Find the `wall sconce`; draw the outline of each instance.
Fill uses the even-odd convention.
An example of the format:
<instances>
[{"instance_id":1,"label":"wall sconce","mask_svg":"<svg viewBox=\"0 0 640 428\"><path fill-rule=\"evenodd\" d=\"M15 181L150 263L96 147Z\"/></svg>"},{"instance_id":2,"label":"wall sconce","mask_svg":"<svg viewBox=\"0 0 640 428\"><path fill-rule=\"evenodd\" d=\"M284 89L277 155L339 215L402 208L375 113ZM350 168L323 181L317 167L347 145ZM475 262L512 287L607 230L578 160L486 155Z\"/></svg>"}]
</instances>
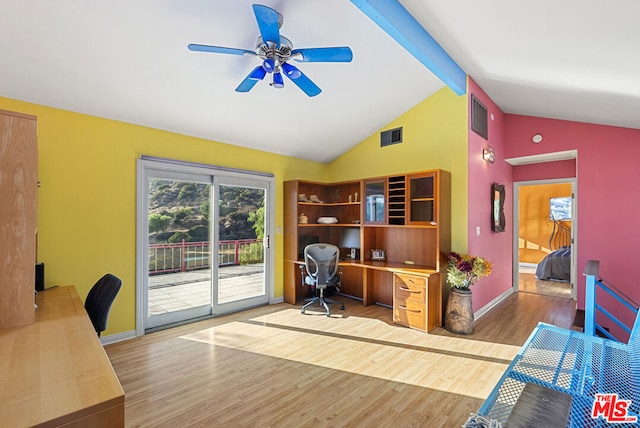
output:
<instances>
[{"instance_id":1,"label":"wall sconce","mask_svg":"<svg viewBox=\"0 0 640 428\"><path fill-rule=\"evenodd\" d=\"M483 148L483 160L489 163L494 163L495 159L495 153L492 147L493 146L488 145L484 147Z\"/></svg>"}]
</instances>

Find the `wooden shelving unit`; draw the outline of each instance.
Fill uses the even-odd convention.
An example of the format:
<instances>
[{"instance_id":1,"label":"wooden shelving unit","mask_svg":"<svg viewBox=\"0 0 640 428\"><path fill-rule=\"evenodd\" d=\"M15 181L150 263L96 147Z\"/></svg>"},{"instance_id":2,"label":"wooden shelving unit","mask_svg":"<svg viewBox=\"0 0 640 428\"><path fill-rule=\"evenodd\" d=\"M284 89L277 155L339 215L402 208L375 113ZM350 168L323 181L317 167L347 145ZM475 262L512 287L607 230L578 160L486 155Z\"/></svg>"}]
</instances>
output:
<instances>
[{"instance_id":1,"label":"wooden shelving unit","mask_svg":"<svg viewBox=\"0 0 640 428\"><path fill-rule=\"evenodd\" d=\"M406 176L395 176L393 177L389 177L388 182L388 203L389 207L388 220L389 225L404 225L406 220L406 210L405 206L406 190Z\"/></svg>"},{"instance_id":2,"label":"wooden shelving unit","mask_svg":"<svg viewBox=\"0 0 640 428\"><path fill-rule=\"evenodd\" d=\"M407 174L368 178L353 181L334 183L322 183L298 180L284 182L285 208L284 218L285 301L295 304L297 300L307 295L308 290L301 285L298 268L304 246L312 242L327 242L339 246L342 231L346 228L358 228L360 232L360 249L358 261L345 261L342 291L346 294L362 300L365 304L374 303L390 306L394 305L393 288L393 274L411 269L411 275L431 278L424 282L433 289L425 291L432 301L426 302L425 312L430 307L431 317L425 323L425 329L433 328L434 323L440 323L441 314L434 318L433 311L441 312L443 295L448 291L435 284L442 284L440 271L450 250L450 173L441 169ZM384 250L386 259L382 261L371 261L371 253L375 248ZM335 217L339 222L332 224L319 224L316 220L321 217ZM312 196L321 203L307 201ZM300 222L303 213L308 223ZM434 298L438 300L437 305L433 303Z\"/></svg>"}]
</instances>

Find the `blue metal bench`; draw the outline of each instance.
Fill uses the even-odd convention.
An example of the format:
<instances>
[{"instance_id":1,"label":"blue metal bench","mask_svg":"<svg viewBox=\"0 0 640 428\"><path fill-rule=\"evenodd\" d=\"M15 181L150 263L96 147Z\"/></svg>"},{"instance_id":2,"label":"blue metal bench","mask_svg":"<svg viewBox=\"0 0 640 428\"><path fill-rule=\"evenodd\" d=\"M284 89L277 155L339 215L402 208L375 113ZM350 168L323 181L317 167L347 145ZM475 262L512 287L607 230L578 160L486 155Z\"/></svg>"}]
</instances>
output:
<instances>
[{"instance_id":1,"label":"blue metal bench","mask_svg":"<svg viewBox=\"0 0 640 428\"><path fill-rule=\"evenodd\" d=\"M595 336L542 323L536 327L478 412L479 415L505 423L525 386L529 382L572 395L571 409L567 426L578 428L611 426L609 422L625 422L621 426L640 426L640 313L636 310L636 318L627 344L612 339Z\"/></svg>"}]
</instances>

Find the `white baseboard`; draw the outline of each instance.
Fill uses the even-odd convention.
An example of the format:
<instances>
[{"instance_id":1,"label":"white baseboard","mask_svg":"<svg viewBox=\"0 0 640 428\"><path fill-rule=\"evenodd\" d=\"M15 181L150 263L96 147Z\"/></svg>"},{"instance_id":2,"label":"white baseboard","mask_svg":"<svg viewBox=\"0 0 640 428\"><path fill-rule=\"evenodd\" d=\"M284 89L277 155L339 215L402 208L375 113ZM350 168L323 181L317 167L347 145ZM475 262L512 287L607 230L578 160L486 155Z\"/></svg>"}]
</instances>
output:
<instances>
[{"instance_id":1,"label":"white baseboard","mask_svg":"<svg viewBox=\"0 0 640 428\"><path fill-rule=\"evenodd\" d=\"M478 319L489 311L503 300L507 298L511 294L514 292L513 288L510 288L504 292L487 304L474 313L474 319Z\"/></svg>"},{"instance_id":2,"label":"white baseboard","mask_svg":"<svg viewBox=\"0 0 640 428\"><path fill-rule=\"evenodd\" d=\"M131 339L136 337L136 330L131 330L106 336L100 338L102 344L106 345L123 341ZM280 296L273 299L274 300L268 304L276 304L284 302L284 297Z\"/></svg>"},{"instance_id":3,"label":"white baseboard","mask_svg":"<svg viewBox=\"0 0 640 428\"><path fill-rule=\"evenodd\" d=\"M101 337L100 339L103 345L106 345L123 341L131 339L136 337L135 330L127 331L106 336Z\"/></svg>"},{"instance_id":4,"label":"white baseboard","mask_svg":"<svg viewBox=\"0 0 640 428\"><path fill-rule=\"evenodd\" d=\"M523 262L519 262L519 267L530 268L537 268L538 264L536 263Z\"/></svg>"}]
</instances>

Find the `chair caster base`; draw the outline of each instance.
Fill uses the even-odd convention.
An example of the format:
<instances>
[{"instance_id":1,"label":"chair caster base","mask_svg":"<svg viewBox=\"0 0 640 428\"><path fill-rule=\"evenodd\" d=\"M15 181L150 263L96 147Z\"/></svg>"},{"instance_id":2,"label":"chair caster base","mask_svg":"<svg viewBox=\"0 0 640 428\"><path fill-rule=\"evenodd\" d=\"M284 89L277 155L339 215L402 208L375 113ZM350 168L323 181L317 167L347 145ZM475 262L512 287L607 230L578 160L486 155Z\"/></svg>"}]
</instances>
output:
<instances>
[{"instance_id":1,"label":"chair caster base","mask_svg":"<svg viewBox=\"0 0 640 428\"><path fill-rule=\"evenodd\" d=\"M327 317L331 317L330 309L328 303L340 304L340 310L345 310L345 305L340 302L320 296L321 297L316 297L305 299L303 305L301 309L301 314L305 314L306 308L315 303L318 302L321 307L325 309Z\"/></svg>"}]
</instances>

